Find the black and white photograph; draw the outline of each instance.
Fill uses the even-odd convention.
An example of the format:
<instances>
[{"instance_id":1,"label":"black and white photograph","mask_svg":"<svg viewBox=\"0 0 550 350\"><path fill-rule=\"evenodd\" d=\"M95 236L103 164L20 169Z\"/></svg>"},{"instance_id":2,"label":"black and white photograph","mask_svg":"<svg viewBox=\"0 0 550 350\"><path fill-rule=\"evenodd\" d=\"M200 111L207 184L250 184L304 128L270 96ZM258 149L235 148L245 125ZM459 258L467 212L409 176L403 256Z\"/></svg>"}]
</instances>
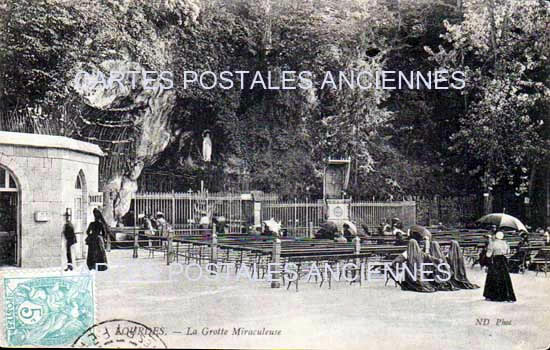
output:
<instances>
[{"instance_id":1,"label":"black and white photograph","mask_svg":"<svg viewBox=\"0 0 550 350\"><path fill-rule=\"evenodd\" d=\"M0 0L0 346L10 348L320 349L429 350L550 349L550 152L550 0Z\"/></svg>"}]
</instances>

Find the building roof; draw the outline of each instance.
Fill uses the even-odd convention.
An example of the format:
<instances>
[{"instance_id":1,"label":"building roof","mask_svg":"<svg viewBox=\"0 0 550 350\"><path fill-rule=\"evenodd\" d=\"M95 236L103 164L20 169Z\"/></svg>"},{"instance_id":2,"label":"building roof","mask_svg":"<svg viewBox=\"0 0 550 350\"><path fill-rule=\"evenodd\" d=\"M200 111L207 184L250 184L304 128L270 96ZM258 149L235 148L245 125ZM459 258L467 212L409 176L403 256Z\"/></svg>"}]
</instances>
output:
<instances>
[{"instance_id":1,"label":"building roof","mask_svg":"<svg viewBox=\"0 0 550 350\"><path fill-rule=\"evenodd\" d=\"M44 148L49 148L66 149L98 156L104 156L104 154L101 150L100 147L94 144L77 140L71 138L60 136L43 135L39 134L21 133L0 131L0 144L6 144L18 146L22 146Z\"/></svg>"}]
</instances>

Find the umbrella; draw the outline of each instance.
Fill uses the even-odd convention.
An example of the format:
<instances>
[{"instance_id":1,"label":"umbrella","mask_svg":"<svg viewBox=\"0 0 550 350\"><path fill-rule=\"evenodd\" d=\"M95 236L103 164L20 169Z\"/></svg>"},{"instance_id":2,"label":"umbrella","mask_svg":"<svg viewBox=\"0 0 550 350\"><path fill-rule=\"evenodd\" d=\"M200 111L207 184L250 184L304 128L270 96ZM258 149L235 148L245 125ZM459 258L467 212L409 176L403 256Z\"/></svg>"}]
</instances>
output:
<instances>
[{"instance_id":1,"label":"umbrella","mask_svg":"<svg viewBox=\"0 0 550 350\"><path fill-rule=\"evenodd\" d=\"M325 222L320 224L320 228L316 234L315 235L316 238L323 239L333 239L335 234L338 230L338 226L334 222L330 221Z\"/></svg>"},{"instance_id":2,"label":"umbrella","mask_svg":"<svg viewBox=\"0 0 550 350\"><path fill-rule=\"evenodd\" d=\"M334 233L338 231L338 226L332 221L328 221L323 223L320 225L321 230L322 230L329 233Z\"/></svg>"},{"instance_id":3,"label":"umbrella","mask_svg":"<svg viewBox=\"0 0 550 350\"><path fill-rule=\"evenodd\" d=\"M223 216L217 216L213 218L215 219L217 223L224 223L226 222L226 218Z\"/></svg>"},{"instance_id":4,"label":"umbrella","mask_svg":"<svg viewBox=\"0 0 550 350\"><path fill-rule=\"evenodd\" d=\"M346 220L341 223L342 228L341 230L343 233L343 227L346 223L349 227L349 229L352 234L353 235L357 235L357 229L356 225L352 222L348 220Z\"/></svg>"},{"instance_id":5,"label":"umbrella","mask_svg":"<svg viewBox=\"0 0 550 350\"><path fill-rule=\"evenodd\" d=\"M206 216L202 216L199 221L199 224L204 225L210 225L211 222L210 217Z\"/></svg>"},{"instance_id":6,"label":"umbrella","mask_svg":"<svg viewBox=\"0 0 550 350\"><path fill-rule=\"evenodd\" d=\"M269 219L271 220L265 220L264 223L268 230L274 233L279 233L280 230L282 225L281 224L281 223L274 220L274 218Z\"/></svg>"},{"instance_id":7,"label":"umbrella","mask_svg":"<svg viewBox=\"0 0 550 350\"><path fill-rule=\"evenodd\" d=\"M425 227L420 225L414 225L410 227L409 232L410 238L418 240L422 240L427 237L430 241L432 237L432 236L431 232Z\"/></svg>"},{"instance_id":8,"label":"umbrella","mask_svg":"<svg viewBox=\"0 0 550 350\"><path fill-rule=\"evenodd\" d=\"M484 224L496 225L498 228L503 227L514 229L518 231L523 231L521 230L527 231L527 229L523 223L518 219L510 215L502 213L493 213L484 216L476 221L479 223Z\"/></svg>"},{"instance_id":9,"label":"umbrella","mask_svg":"<svg viewBox=\"0 0 550 350\"><path fill-rule=\"evenodd\" d=\"M395 217L391 219L391 223L394 225L395 225L401 222L401 220L397 217Z\"/></svg>"}]
</instances>

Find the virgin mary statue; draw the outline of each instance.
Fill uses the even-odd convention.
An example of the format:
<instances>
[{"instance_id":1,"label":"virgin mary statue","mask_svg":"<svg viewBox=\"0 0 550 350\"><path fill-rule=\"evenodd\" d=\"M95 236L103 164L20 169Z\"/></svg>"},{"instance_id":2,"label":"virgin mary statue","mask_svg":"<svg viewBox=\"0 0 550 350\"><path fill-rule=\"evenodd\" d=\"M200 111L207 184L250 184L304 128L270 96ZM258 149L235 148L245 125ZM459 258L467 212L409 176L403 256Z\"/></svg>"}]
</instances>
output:
<instances>
[{"instance_id":1,"label":"virgin mary statue","mask_svg":"<svg viewBox=\"0 0 550 350\"><path fill-rule=\"evenodd\" d=\"M211 161L212 151L212 143L209 130L205 130L203 133L203 142L202 149L203 159L206 163Z\"/></svg>"}]
</instances>

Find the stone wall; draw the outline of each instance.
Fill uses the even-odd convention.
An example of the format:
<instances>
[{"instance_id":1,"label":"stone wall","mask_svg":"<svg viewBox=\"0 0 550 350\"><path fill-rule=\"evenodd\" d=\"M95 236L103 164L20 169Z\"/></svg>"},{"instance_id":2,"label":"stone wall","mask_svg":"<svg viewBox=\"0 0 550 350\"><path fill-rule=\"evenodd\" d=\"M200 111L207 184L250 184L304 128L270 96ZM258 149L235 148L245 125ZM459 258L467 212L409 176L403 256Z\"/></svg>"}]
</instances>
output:
<instances>
[{"instance_id":1,"label":"stone wall","mask_svg":"<svg viewBox=\"0 0 550 350\"><path fill-rule=\"evenodd\" d=\"M83 184L85 204L87 204L87 194L98 192L98 172L99 156L80 152L75 150L55 148L45 148L30 146L0 144L0 164L14 174L19 187L19 219L20 240L19 249L21 266L25 268L30 267L51 267L64 265L65 251L63 246L62 231L66 209L71 208L75 212L75 187L77 176L81 171L85 179ZM40 223L35 218L36 212L43 212L48 220ZM90 207L87 214L83 219L84 223L89 222ZM82 235L79 239L79 246L83 243Z\"/></svg>"}]
</instances>

